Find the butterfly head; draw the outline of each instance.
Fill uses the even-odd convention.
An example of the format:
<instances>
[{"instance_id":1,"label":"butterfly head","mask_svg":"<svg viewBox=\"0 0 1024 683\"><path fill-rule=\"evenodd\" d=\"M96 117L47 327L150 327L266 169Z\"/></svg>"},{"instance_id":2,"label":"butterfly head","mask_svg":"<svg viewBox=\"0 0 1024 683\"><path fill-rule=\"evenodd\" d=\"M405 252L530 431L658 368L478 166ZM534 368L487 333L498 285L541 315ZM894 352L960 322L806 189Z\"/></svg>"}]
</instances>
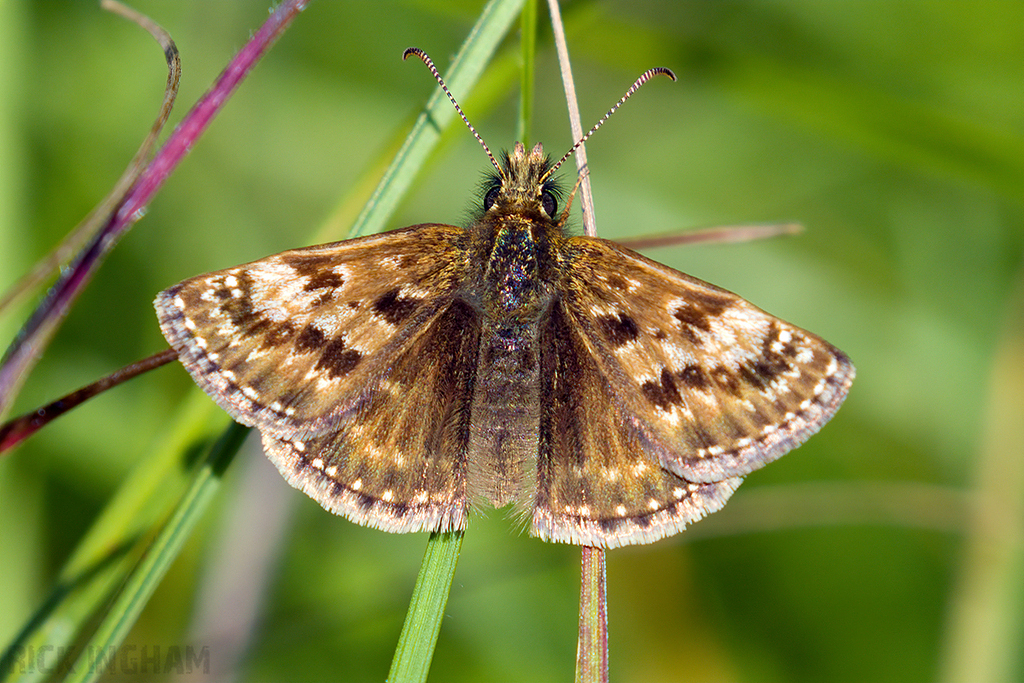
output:
<instances>
[{"instance_id":1,"label":"butterfly head","mask_svg":"<svg viewBox=\"0 0 1024 683\"><path fill-rule=\"evenodd\" d=\"M470 122L449 90L433 62L421 49L412 47L404 51L403 60L414 55L425 64L463 121L480 144L496 169L484 183L483 214L504 215L518 214L529 219L544 219L560 229L567 220L573 197L583 175L581 174L560 216L557 212L562 194L551 178L556 170L587 140L593 135L614 112L641 86L656 75L665 75L675 82L676 78L671 70L661 67L650 69L641 75L613 107L556 162L552 163L544 153L541 145L537 144L527 153L524 144L516 142L511 154L502 154L500 164L491 152L486 143Z\"/></svg>"},{"instance_id":2,"label":"butterfly head","mask_svg":"<svg viewBox=\"0 0 1024 683\"><path fill-rule=\"evenodd\" d=\"M496 171L489 174L483 185L483 208L485 213L492 212L503 214L514 213L530 215L540 213L542 217L553 221L559 219L558 212L563 190L551 176L553 170L550 158L544 154L542 145L538 143L528 153L523 143L517 142L510 153L502 153L499 164L495 164Z\"/></svg>"}]
</instances>

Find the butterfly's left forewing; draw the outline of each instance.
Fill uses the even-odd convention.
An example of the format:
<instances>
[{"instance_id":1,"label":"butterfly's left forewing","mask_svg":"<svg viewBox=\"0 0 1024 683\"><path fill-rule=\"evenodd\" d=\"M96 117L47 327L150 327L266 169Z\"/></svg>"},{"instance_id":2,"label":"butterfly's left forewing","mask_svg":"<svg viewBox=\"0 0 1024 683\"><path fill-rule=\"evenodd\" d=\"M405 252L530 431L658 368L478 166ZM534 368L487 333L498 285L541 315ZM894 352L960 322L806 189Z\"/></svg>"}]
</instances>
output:
<instances>
[{"instance_id":1,"label":"butterfly's left forewing","mask_svg":"<svg viewBox=\"0 0 1024 683\"><path fill-rule=\"evenodd\" d=\"M239 422L281 435L331 432L339 416L353 409L365 386L372 385L447 306L465 271L464 231L452 226L425 224L368 237L285 252L252 263L191 278L159 294L155 302L162 331L197 384Z\"/></svg>"},{"instance_id":2,"label":"butterfly's left forewing","mask_svg":"<svg viewBox=\"0 0 1024 683\"><path fill-rule=\"evenodd\" d=\"M359 523L395 532L464 529L467 507L466 448L480 324L477 313L454 296L467 272L464 230L452 226L425 224L364 238L285 252L249 264L192 278L161 293L155 301L162 329L195 381L239 422L259 428L267 454L288 481L328 509Z\"/></svg>"},{"instance_id":3,"label":"butterfly's left forewing","mask_svg":"<svg viewBox=\"0 0 1024 683\"><path fill-rule=\"evenodd\" d=\"M854 367L843 353L820 338L768 314L731 293L678 272L604 239L568 238L562 253L567 265L561 288L568 320L583 331L581 338L612 390L609 397L642 435L643 447L655 454L665 467L690 482L714 482L748 474L802 443L833 415L843 401L854 376Z\"/></svg>"}]
</instances>

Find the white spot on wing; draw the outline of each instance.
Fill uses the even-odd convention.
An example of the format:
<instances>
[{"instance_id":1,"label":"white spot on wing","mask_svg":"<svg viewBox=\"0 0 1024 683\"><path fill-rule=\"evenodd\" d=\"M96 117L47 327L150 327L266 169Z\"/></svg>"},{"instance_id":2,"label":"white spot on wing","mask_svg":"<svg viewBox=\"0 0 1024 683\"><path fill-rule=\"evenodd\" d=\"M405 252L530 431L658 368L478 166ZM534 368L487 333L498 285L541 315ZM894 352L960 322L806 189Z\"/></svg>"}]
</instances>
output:
<instances>
[{"instance_id":1,"label":"white spot on wing","mask_svg":"<svg viewBox=\"0 0 1024 683\"><path fill-rule=\"evenodd\" d=\"M269 354L269 350L263 347L257 347L248 354L246 358L246 362L250 363L263 357Z\"/></svg>"}]
</instances>

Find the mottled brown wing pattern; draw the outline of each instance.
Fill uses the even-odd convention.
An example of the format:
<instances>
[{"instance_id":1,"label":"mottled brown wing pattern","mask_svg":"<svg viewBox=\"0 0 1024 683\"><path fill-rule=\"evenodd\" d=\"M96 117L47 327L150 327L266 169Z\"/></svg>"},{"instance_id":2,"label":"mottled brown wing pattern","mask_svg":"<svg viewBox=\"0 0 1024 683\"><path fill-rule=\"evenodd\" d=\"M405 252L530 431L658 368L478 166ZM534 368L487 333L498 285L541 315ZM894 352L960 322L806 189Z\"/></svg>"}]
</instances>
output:
<instances>
[{"instance_id":1,"label":"mottled brown wing pattern","mask_svg":"<svg viewBox=\"0 0 1024 683\"><path fill-rule=\"evenodd\" d=\"M285 437L299 432L306 436L332 430L339 415L352 410L366 386L373 384L451 300L447 295L458 286L465 267L464 230L452 226L425 224L359 239L284 252L256 262L191 278L159 294L155 302L162 331L198 384L239 422Z\"/></svg>"},{"instance_id":2,"label":"mottled brown wing pattern","mask_svg":"<svg viewBox=\"0 0 1024 683\"><path fill-rule=\"evenodd\" d=\"M566 269L561 289L569 323L582 329L581 338L612 389L608 397L640 431L649 451L657 453L663 465L690 482L713 482L744 475L781 456L807 439L834 414L844 399L854 376L854 367L841 351L814 335L767 314L732 293L682 274L604 239L569 238L562 253L574 266Z\"/></svg>"},{"instance_id":3,"label":"mottled brown wing pattern","mask_svg":"<svg viewBox=\"0 0 1024 683\"><path fill-rule=\"evenodd\" d=\"M614 395L615 391L585 341L584 332L556 303L541 330L541 363L542 401L536 494L532 533L546 540L612 548L628 544L648 543L679 532L687 525L721 508L742 480L737 477L714 482L694 483L664 468L658 454Z\"/></svg>"},{"instance_id":4,"label":"mottled brown wing pattern","mask_svg":"<svg viewBox=\"0 0 1024 683\"><path fill-rule=\"evenodd\" d=\"M481 325L476 313L462 302L453 302L397 357L385 379L365 388L351 409L337 417L336 430L307 437L302 435L278 436L263 430L264 449L286 479L329 510L362 524L392 532L464 530L468 506L466 450L470 426L470 411Z\"/></svg>"}]
</instances>

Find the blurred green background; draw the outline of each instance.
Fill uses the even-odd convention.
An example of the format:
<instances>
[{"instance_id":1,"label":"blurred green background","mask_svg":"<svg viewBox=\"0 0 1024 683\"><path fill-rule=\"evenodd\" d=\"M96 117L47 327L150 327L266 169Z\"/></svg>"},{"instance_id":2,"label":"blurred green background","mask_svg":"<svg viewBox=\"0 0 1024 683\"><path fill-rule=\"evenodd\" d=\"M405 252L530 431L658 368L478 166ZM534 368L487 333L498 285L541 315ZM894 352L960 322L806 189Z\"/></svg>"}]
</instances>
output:
<instances>
[{"instance_id":1,"label":"blurred green background","mask_svg":"<svg viewBox=\"0 0 1024 683\"><path fill-rule=\"evenodd\" d=\"M1024 680L1024 534L1024 312L1024 4L1017 2L659 2L570 2L563 5L584 125L596 121L644 68L668 65L681 82L653 81L587 144L600 234L611 239L698 226L796 220L808 228L799 236L737 245L653 249L651 257L730 290L840 346L857 364L858 377L838 417L805 446L748 479L725 509L671 540L609 553L610 675L618 681ZM307 244L341 201L360 196L359 180L400 138L436 85L421 64L400 61L404 47L428 50L443 71L479 12L481 2L315 2L265 58L86 290L14 406L21 413L165 346L150 303L156 292L186 277ZM213 667L238 665L239 680L381 680L388 669L426 537L386 535L336 518L284 483L254 448L237 460L213 509L165 580L128 640L137 646L208 644ZM159 106L166 75L160 51L140 29L85 2L0 2L0 289L8 286L102 199L142 140ZM0 463L0 640L5 646L43 600L74 545L145 453L156 447L194 385L176 364L120 387L54 424ZM431 673L435 681L570 680L575 660L579 551L530 539L504 512L486 510L472 519ZM169 30L181 51L184 68L176 122L265 18L267 3L139 0L133 4ZM469 133L455 127L390 225L463 221L488 162ZM454 93L492 148L511 145L518 103L516 74L486 74L475 94ZM548 28L542 7L533 138L558 155L572 143ZM5 345L28 309L0 321Z\"/></svg>"}]
</instances>

